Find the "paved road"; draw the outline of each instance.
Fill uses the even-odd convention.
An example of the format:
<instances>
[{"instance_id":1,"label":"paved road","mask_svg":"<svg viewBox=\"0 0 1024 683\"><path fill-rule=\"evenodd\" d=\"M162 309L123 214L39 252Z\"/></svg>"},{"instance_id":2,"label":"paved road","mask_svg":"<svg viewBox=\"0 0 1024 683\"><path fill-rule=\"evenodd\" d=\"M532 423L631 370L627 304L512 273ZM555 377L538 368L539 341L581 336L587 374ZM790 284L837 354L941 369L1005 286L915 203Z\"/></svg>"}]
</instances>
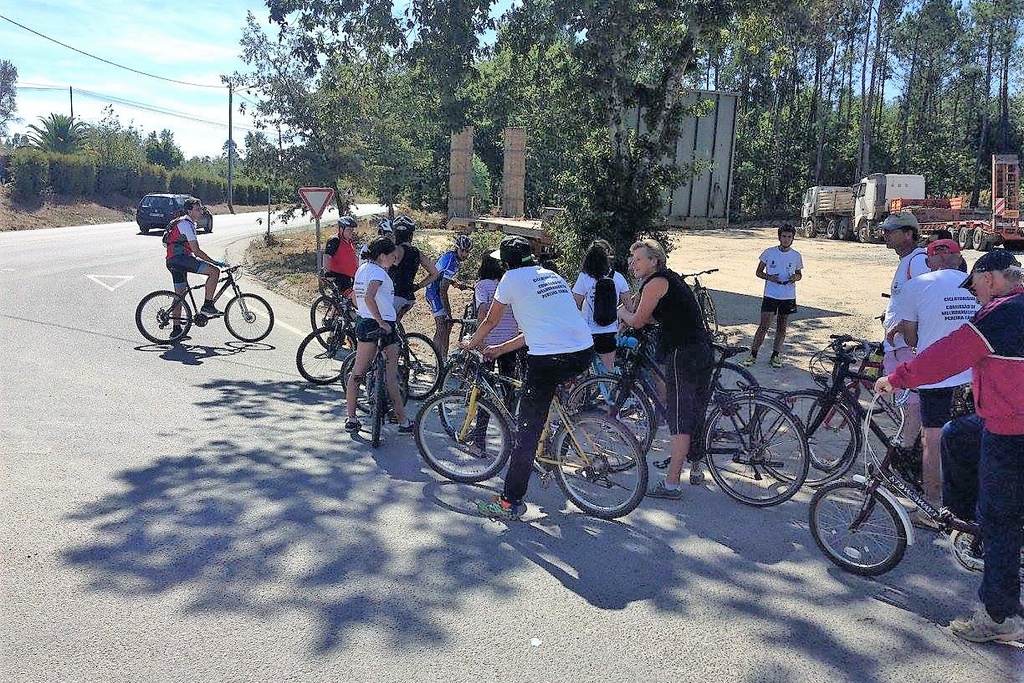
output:
<instances>
[{"instance_id":1,"label":"paved road","mask_svg":"<svg viewBox=\"0 0 1024 683\"><path fill-rule=\"evenodd\" d=\"M146 344L133 325L134 306L146 292L169 285L158 238L121 225L0 234L0 477L0 681L665 681L959 681L977 683L1024 681L1022 649L964 645L940 626L973 604L978 577L957 570L943 542L924 537L898 568L877 580L863 580L834 569L819 555L806 529L806 497L764 511L736 504L712 487L687 489L684 502L649 500L619 524L591 519L571 511L556 488L532 487L529 519L510 526L470 515L468 502L487 490L438 481L420 465L412 440L390 432L378 451L343 434L340 391L304 385L294 368L294 351L306 324L306 310L243 278L243 286L270 299L279 322L264 344L235 343L218 320L194 332L189 346L169 348ZM234 226L219 216L212 235L200 237L206 252L233 260L259 227L250 215Z\"/></svg>"}]
</instances>

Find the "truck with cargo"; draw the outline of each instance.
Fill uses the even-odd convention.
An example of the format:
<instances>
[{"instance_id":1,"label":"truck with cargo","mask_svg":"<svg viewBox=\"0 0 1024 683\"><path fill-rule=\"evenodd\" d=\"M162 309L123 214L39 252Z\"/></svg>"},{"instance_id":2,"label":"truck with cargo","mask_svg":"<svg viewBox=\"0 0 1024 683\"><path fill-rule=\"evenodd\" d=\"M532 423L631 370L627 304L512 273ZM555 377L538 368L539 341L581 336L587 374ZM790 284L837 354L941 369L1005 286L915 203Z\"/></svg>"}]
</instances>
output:
<instances>
[{"instance_id":1,"label":"truck with cargo","mask_svg":"<svg viewBox=\"0 0 1024 683\"><path fill-rule=\"evenodd\" d=\"M812 187L805 192L801 216L805 237L823 234L832 239L857 239L863 242L875 242L884 239L877 226L892 212L911 212L918 219L922 235L939 230L948 230L964 249L988 250L1001 243L1010 249L1024 249L1024 225L1020 213L1019 157L1009 154L997 154L992 157L991 195L992 209L968 208L963 197L941 198L926 198L924 176L903 174L872 174L850 189L853 196L852 208L841 205L832 197L841 195L842 188L826 187Z\"/></svg>"},{"instance_id":2,"label":"truck with cargo","mask_svg":"<svg viewBox=\"0 0 1024 683\"><path fill-rule=\"evenodd\" d=\"M822 235L830 239L848 240L857 239L864 242L875 241L880 238L877 227L889 212L888 205L894 199L925 197L925 179L922 175L874 173L868 176L852 187L834 186L814 186L805 191L801 213L801 222L804 236L811 237Z\"/></svg>"},{"instance_id":3,"label":"truck with cargo","mask_svg":"<svg viewBox=\"0 0 1024 683\"><path fill-rule=\"evenodd\" d=\"M1020 204L1019 163L1016 155L1001 154L992 156L992 210L966 207L963 196L944 199L903 199L890 201L889 212L909 212L914 214L919 223L922 235L942 229L948 230L963 249L986 251L1000 244L1009 249L1024 249L1024 221L1020 221Z\"/></svg>"}]
</instances>

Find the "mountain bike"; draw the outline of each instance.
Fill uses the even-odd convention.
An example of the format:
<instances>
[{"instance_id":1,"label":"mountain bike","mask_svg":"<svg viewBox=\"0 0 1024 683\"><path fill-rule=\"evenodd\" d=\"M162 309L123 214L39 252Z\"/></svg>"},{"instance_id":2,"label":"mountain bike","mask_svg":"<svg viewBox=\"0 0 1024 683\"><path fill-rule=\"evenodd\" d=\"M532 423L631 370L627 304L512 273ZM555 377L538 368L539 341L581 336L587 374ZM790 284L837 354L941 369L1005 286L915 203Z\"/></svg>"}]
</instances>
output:
<instances>
[{"instance_id":1,"label":"mountain bike","mask_svg":"<svg viewBox=\"0 0 1024 683\"><path fill-rule=\"evenodd\" d=\"M619 337L617 344L617 358L614 372L606 370L595 355L594 375L576 383L570 391L570 405L602 405L614 417L629 426L645 454L650 451L659 425L666 423L664 401L665 377L661 365L653 360L653 337L645 330L628 330ZM734 363L728 362L726 357L720 357L712 381L713 391L720 392L759 388L758 381L748 370ZM724 356L726 346L715 345L718 356Z\"/></svg>"},{"instance_id":2,"label":"mountain bike","mask_svg":"<svg viewBox=\"0 0 1024 683\"><path fill-rule=\"evenodd\" d=\"M693 279L692 289L695 296L708 330L716 342L726 342L726 334L720 330L715 305L710 292L699 280L699 276L716 273L720 269L714 268L690 274L683 274L679 275L685 280L691 278Z\"/></svg>"},{"instance_id":3,"label":"mountain bike","mask_svg":"<svg viewBox=\"0 0 1024 683\"><path fill-rule=\"evenodd\" d=\"M258 342L269 335L274 326L274 313L269 303L258 295L241 291L233 274L242 267L238 265L222 269L221 286L212 300L217 302L229 288L233 294L221 313L213 317L202 312L196 302L194 291L205 288L205 283L190 287L180 294L169 290L155 291L145 296L136 307L135 320L140 333L149 341L159 344L173 343L187 336L192 326L203 327L213 318L223 317L228 332L237 339L246 342Z\"/></svg>"},{"instance_id":4,"label":"mountain bike","mask_svg":"<svg viewBox=\"0 0 1024 683\"><path fill-rule=\"evenodd\" d=\"M557 390L532 464L542 486L548 486L553 477L572 504L589 515L610 519L626 515L637 507L646 492L648 471L635 440L627 428L600 411L574 414L565 407L565 387ZM445 478L464 483L482 482L498 474L509 460L517 434L519 396L524 383L488 370L480 352L463 352L467 375L464 387L436 395L422 405L415 422L416 443L420 454L431 468ZM514 395L509 402L497 387L505 384Z\"/></svg>"},{"instance_id":5,"label":"mountain bike","mask_svg":"<svg viewBox=\"0 0 1024 683\"><path fill-rule=\"evenodd\" d=\"M693 448L699 448L717 485L733 499L752 506L763 507L779 504L789 499L800 489L809 467L807 448L799 421L783 403L761 389L745 369L736 366L727 378L723 371L733 365L727 359L746 351L746 347L728 347L715 344L716 358L711 380L712 390L704 426L700 434L693 435ZM645 455L659 423L665 420L666 410L658 391L632 371L627 363L618 375L590 378L574 389L569 399L569 409L584 411L591 405L629 427L631 432L640 436L641 450ZM634 350L637 364L649 363L648 356L641 347ZM661 372L657 365L652 365L652 372Z\"/></svg>"},{"instance_id":6,"label":"mountain bike","mask_svg":"<svg viewBox=\"0 0 1024 683\"><path fill-rule=\"evenodd\" d=\"M877 414L873 416L876 429L865 433L859 427L866 410L859 399L863 391L872 386L881 369L881 343L859 340L849 335L831 335L830 344L812 356L809 366L810 374L821 389L806 389L784 393L781 399L800 420L808 442L811 469L806 481L809 486L818 486L842 477L851 468L864 447L864 435L878 439L878 447L884 448L898 438L904 421L903 409L899 403L888 399L880 399L875 403ZM850 369L859 362L858 371Z\"/></svg>"},{"instance_id":7,"label":"mountain bike","mask_svg":"<svg viewBox=\"0 0 1024 683\"><path fill-rule=\"evenodd\" d=\"M937 508L921 493L920 488L901 474L893 464L903 453L899 446L891 444L883 449L877 448L867 433L883 436L875 422L876 408L883 399L877 394L864 413L861 428L866 449L865 473L849 480L835 481L821 487L813 496L809 508L810 529L815 542L828 559L846 571L865 576L878 576L897 566L904 556L907 546L914 544L914 529L908 513L899 499L909 500L938 525L940 533L950 533L951 551L958 562L967 569L978 571L983 568L983 552L979 526L975 522L958 518L945 508ZM1022 553L1021 579L1024 580L1024 553Z\"/></svg>"},{"instance_id":8,"label":"mountain bike","mask_svg":"<svg viewBox=\"0 0 1024 683\"><path fill-rule=\"evenodd\" d=\"M296 352L296 365L301 375L308 381L314 384L328 384L338 381L343 375L344 360L354 353L356 346L354 305L345 298L334 316L326 320L327 324L309 333L300 343Z\"/></svg>"},{"instance_id":9,"label":"mountain bike","mask_svg":"<svg viewBox=\"0 0 1024 683\"><path fill-rule=\"evenodd\" d=\"M318 286L320 294L310 305L310 314L311 330L316 330L330 325L333 319L340 314L348 315L354 319L353 305L350 299L341 292L335 279L327 276L326 271L321 270L318 279Z\"/></svg>"},{"instance_id":10,"label":"mountain bike","mask_svg":"<svg viewBox=\"0 0 1024 683\"><path fill-rule=\"evenodd\" d=\"M397 333L399 348L399 382L403 392L403 397L416 400L425 399L434 393L440 383L442 366L439 352L430 338L421 333L406 331L401 322L393 323ZM340 380L345 382L354 364L354 354L349 354L338 363L323 361L332 375L325 381L315 382L321 384L331 383Z\"/></svg>"},{"instance_id":11,"label":"mountain bike","mask_svg":"<svg viewBox=\"0 0 1024 683\"><path fill-rule=\"evenodd\" d=\"M386 380L387 376L387 361L382 344L383 332L377 329L370 337L376 340L377 348L374 358L367 370L364 380L363 386L365 401L363 405L369 417L371 436L371 447L378 447L380 443L382 427L389 405ZM353 353L348 357L354 362L355 354Z\"/></svg>"}]
</instances>

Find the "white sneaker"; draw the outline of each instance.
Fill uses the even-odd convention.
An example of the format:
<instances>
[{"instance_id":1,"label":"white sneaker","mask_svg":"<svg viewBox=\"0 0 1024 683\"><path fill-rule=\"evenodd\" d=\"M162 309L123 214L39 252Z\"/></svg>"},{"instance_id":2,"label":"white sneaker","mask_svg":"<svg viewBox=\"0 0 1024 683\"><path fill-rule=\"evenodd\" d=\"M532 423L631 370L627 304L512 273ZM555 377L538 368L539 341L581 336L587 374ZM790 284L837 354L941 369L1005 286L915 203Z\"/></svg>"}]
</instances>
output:
<instances>
[{"instance_id":1,"label":"white sneaker","mask_svg":"<svg viewBox=\"0 0 1024 683\"><path fill-rule=\"evenodd\" d=\"M951 631L957 636L965 640L976 643L1021 641L1024 637L1024 619L1019 614L1007 618L1001 624L994 621L988 614L983 606L967 618L954 619L950 625Z\"/></svg>"}]
</instances>

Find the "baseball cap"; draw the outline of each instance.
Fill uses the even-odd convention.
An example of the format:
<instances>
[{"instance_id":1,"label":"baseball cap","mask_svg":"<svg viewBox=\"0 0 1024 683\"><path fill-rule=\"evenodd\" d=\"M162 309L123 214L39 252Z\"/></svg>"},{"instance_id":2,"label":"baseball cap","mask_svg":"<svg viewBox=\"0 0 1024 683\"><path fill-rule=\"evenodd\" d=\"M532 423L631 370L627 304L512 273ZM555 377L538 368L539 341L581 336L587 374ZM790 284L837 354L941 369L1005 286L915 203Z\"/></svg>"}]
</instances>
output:
<instances>
[{"instance_id":1,"label":"baseball cap","mask_svg":"<svg viewBox=\"0 0 1024 683\"><path fill-rule=\"evenodd\" d=\"M530 242L523 237L515 235L511 235L502 239L499 248L489 254L494 258L504 263L510 268L515 268L534 261L532 246Z\"/></svg>"},{"instance_id":2,"label":"baseball cap","mask_svg":"<svg viewBox=\"0 0 1024 683\"><path fill-rule=\"evenodd\" d=\"M919 224L916 218L912 213L904 212L900 212L891 214L879 224L879 228L885 231L897 229L913 230L916 233L919 229Z\"/></svg>"},{"instance_id":3,"label":"baseball cap","mask_svg":"<svg viewBox=\"0 0 1024 683\"><path fill-rule=\"evenodd\" d=\"M973 285L972 277L976 274L987 272L998 272L1014 266L1020 267L1020 262L1015 258L1013 254L1003 249L996 249L983 254L975 263L969 275L960 286L966 289L971 289Z\"/></svg>"},{"instance_id":4,"label":"baseball cap","mask_svg":"<svg viewBox=\"0 0 1024 683\"><path fill-rule=\"evenodd\" d=\"M927 249L927 256L933 256L942 249L941 253L953 253L951 254L962 253L959 245L955 240L949 239L938 239L940 240L935 240L928 244Z\"/></svg>"}]
</instances>

